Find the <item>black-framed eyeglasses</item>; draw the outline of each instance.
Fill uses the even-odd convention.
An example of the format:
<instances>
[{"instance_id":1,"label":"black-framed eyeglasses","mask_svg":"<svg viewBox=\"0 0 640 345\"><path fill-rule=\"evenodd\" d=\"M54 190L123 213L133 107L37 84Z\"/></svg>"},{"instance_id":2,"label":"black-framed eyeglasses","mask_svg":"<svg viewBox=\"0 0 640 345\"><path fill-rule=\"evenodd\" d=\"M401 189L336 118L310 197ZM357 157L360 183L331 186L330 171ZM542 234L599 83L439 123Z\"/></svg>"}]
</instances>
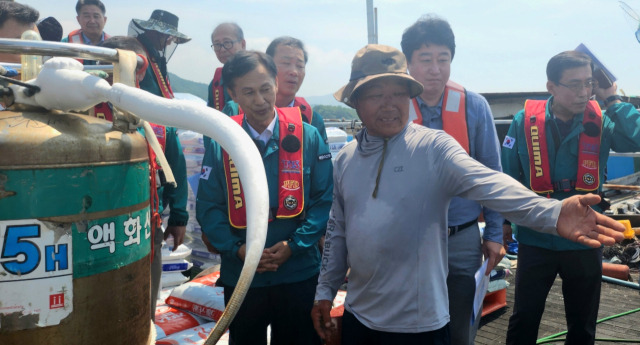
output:
<instances>
[{"instance_id":1,"label":"black-framed eyeglasses","mask_svg":"<svg viewBox=\"0 0 640 345\"><path fill-rule=\"evenodd\" d=\"M240 42L240 40L230 41L229 39L228 41L224 41L221 43L215 43L211 45L211 47L214 51L218 51L222 49L223 48L228 50L232 48L234 44Z\"/></svg>"},{"instance_id":2,"label":"black-framed eyeglasses","mask_svg":"<svg viewBox=\"0 0 640 345\"><path fill-rule=\"evenodd\" d=\"M575 93L579 93L582 89L583 88L590 90L592 90L598 87L598 83L597 80L593 79L594 80L588 80L585 82L574 82L569 84L565 84L558 82L556 83L559 85L565 87L569 89Z\"/></svg>"}]
</instances>

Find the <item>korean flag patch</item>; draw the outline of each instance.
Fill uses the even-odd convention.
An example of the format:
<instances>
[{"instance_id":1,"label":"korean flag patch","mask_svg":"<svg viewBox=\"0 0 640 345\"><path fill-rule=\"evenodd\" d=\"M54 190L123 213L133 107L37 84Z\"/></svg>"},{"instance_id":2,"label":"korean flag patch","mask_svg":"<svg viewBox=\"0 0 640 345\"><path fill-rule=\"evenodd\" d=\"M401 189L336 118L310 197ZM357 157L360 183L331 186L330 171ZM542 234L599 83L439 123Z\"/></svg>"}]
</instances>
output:
<instances>
[{"instance_id":1,"label":"korean flag patch","mask_svg":"<svg viewBox=\"0 0 640 345\"><path fill-rule=\"evenodd\" d=\"M505 136L505 138L503 142L502 146L507 148L512 149L515 143L515 138L509 136Z\"/></svg>"},{"instance_id":2,"label":"korean flag patch","mask_svg":"<svg viewBox=\"0 0 640 345\"><path fill-rule=\"evenodd\" d=\"M204 166L203 164L201 171L200 179L208 180L211 172L212 168L208 166Z\"/></svg>"}]
</instances>

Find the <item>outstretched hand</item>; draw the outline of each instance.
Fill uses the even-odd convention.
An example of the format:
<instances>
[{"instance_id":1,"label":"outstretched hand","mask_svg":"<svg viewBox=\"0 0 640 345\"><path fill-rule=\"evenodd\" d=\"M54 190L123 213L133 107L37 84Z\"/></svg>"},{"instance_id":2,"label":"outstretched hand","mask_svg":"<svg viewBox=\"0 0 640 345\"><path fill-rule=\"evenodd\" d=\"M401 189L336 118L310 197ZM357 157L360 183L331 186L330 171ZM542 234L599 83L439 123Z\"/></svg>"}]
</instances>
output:
<instances>
[{"instance_id":1,"label":"outstretched hand","mask_svg":"<svg viewBox=\"0 0 640 345\"><path fill-rule=\"evenodd\" d=\"M601 200L599 196L594 194L587 194L585 195L575 195L562 201L562 208L557 223L557 230L559 235L570 240L590 247L597 248L604 244L609 246L623 239L624 226L610 217L595 212L590 206L598 204Z\"/></svg>"}]
</instances>

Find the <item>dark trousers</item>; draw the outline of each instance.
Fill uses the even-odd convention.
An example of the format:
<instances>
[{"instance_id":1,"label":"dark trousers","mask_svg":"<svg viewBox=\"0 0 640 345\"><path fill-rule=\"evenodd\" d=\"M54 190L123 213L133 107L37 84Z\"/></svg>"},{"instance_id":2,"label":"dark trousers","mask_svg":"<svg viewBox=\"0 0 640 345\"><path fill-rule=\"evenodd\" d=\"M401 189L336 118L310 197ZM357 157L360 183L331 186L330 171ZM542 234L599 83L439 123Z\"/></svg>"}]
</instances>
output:
<instances>
[{"instance_id":1,"label":"dark trousers","mask_svg":"<svg viewBox=\"0 0 640 345\"><path fill-rule=\"evenodd\" d=\"M596 325L601 288L602 262L602 252L601 248L595 249L563 251L554 251L519 243L518 266L516 271L515 301L512 315L509 321L506 344L521 345L535 344L538 336L538 330L545 306L546 299L550 289L558 273L562 279L562 287L568 331L565 344L587 345L595 343Z\"/></svg>"},{"instance_id":2,"label":"dark trousers","mask_svg":"<svg viewBox=\"0 0 640 345\"><path fill-rule=\"evenodd\" d=\"M414 345L450 345L449 324L437 330L433 331L418 333L397 333L377 331L369 328L364 325L352 314L345 310L342 319L342 334L341 345L387 345L392 344Z\"/></svg>"},{"instance_id":3,"label":"dark trousers","mask_svg":"<svg viewBox=\"0 0 640 345\"><path fill-rule=\"evenodd\" d=\"M473 311L473 305L476 287L475 274L482 264L481 238L477 223L476 223L448 237L448 262L449 272L447 278L447 287L449 299L450 329L455 331L451 332L451 345L473 345L479 324L480 310L473 325L470 322Z\"/></svg>"},{"instance_id":4,"label":"dark trousers","mask_svg":"<svg viewBox=\"0 0 640 345\"><path fill-rule=\"evenodd\" d=\"M301 282L265 287L250 288L236 316L230 325L230 345L267 345L267 327L271 325L271 337L270 344L277 345L320 344L320 339L314 328L310 314L313 304L318 275L314 276ZM228 304L235 287L224 287L224 294L225 304Z\"/></svg>"}]
</instances>

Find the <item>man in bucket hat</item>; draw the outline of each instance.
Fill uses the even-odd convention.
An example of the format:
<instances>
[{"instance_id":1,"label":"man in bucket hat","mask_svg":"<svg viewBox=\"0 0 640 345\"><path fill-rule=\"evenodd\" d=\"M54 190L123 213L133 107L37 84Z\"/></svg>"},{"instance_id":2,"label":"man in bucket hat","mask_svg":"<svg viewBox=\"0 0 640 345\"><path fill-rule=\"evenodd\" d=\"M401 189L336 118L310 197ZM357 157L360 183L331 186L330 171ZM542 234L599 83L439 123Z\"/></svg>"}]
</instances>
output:
<instances>
[{"instance_id":1,"label":"man in bucket hat","mask_svg":"<svg viewBox=\"0 0 640 345\"><path fill-rule=\"evenodd\" d=\"M510 220L533 227L542 232L558 235L594 247L621 240L623 227L608 217L598 214L589 207L601 199L595 195L581 196L561 202L537 196L506 175L490 169L471 158L453 138L444 132L408 123L409 99L423 92L423 86L407 74L407 65L404 55L394 48L381 45L366 45L353 59L351 77L348 84L335 93L335 98L356 109L365 127L337 156L334 163L334 199L327 228L326 239L312 316L314 326L321 337L325 338L331 330L330 314L331 302L350 267L349 284L342 324L342 344L449 344L447 277L447 209L453 196L462 196L498 211Z\"/></svg>"},{"instance_id":2,"label":"man in bucket hat","mask_svg":"<svg viewBox=\"0 0 640 345\"><path fill-rule=\"evenodd\" d=\"M139 84L139 88L156 95L170 99L174 98L169 82L167 72L167 62L171 55L167 52L175 50L175 44L187 43L191 38L177 31L178 23L178 17L171 13L163 10L154 10L149 20L132 19L129 27L130 35L136 37L143 47L149 64L144 77ZM161 247L156 244L161 242L160 238L168 239L169 235L173 236L174 242L174 252L183 241L189 216L186 207L188 196L188 185L186 175L186 163L178 137L176 128L151 124L161 145L176 180L176 186L166 185L159 186L157 190L159 201L159 212L162 213L163 209L169 206L170 214L167 227L164 231L158 226L154 235L156 248L159 253ZM151 275L151 315L153 320L155 314L155 304L160 286L161 266L161 257L157 254L152 262Z\"/></svg>"},{"instance_id":3,"label":"man in bucket hat","mask_svg":"<svg viewBox=\"0 0 640 345\"><path fill-rule=\"evenodd\" d=\"M192 39L178 31L178 17L170 12L162 10L154 10L149 20L133 19L129 26L129 35L137 38L143 46L147 54L149 65L145 78L140 83L140 88L154 94L168 98L173 98L173 94L168 80L167 71L167 63L176 48L177 44L184 44Z\"/></svg>"}]
</instances>

